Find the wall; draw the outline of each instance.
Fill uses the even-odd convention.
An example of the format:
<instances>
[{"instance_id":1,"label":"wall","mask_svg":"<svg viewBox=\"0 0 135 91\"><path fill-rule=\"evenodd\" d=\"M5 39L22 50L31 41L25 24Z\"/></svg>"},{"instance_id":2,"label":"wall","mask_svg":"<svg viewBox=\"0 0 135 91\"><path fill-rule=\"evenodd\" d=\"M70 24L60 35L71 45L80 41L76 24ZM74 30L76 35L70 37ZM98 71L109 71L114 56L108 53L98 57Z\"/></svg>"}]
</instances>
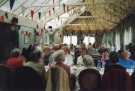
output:
<instances>
[{"instance_id":1,"label":"wall","mask_svg":"<svg viewBox=\"0 0 135 91\"><path fill-rule=\"evenodd\" d=\"M102 43L103 44L108 45L106 46L110 48L114 46L116 49L117 50L122 49L126 49L126 45L128 45L130 43L135 43L135 16L134 14L130 14L126 17L124 17L126 18L122 20L116 27L111 30L111 32L108 32L104 33L104 35Z\"/></svg>"},{"instance_id":2,"label":"wall","mask_svg":"<svg viewBox=\"0 0 135 91\"><path fill-rule=\"evenodd\" d=\"M4 19L6 23L10 23L10 22L12 18L13 17L17 17L18 19L18 25L24 25L22 26L32 27L33 28L34 27L35 29L37 24L39 24L35 21L33 21L27 18L19 16L17 16L11 13L8 13L8 20L5 16L5 12L1 10L0 11L0 15L3 15L4 17Z\"/></svg>"},{"instance_id":3,"label":"wall","mask_svg":"<svg viewBox=\"0 0 135 91\"><path fill-rule=\"evenodd\" d=\"M35 30L39 31L44 27L43 23L41 26L40 24L38 30L37 27L38 22L36 22L24 17L13 15L15 14L8 13L8 18L5 17L5 12L0 10L0 15L3 16L4 16L4 20L6 23L10 23L13 17L17 17L18 19L18 25L20 25L19 36L19 46L22 50L23 47L27 47L32 44L35 43L45 44L49 44L50 43L49 39L50 41L49 37L49 33L45 32L43 32L43 35L38 37L38 36L35 35ZM60 43L62 43L63 39L62 41L63 36L60 37L59 35L62 35L62 29L58 29L60 30L56 30L54 36L54 42L55 44ZM23 37L22 32L29 32L31 33L31 37L24 36ZM29 44L28 42L29 40Z\"/></svg>"},{"instance_id":4,"label":"wall","mask_svg":"<svg viewBox=\"0 0 135 91\"><path fill-rule=\"evenodd\" d=\"M0 10L0 16L4 16L4 22L9 23L10 23L13 17L17 17L18 19L18 25L20 25L19 36L19 46L20 48L27 47L31 44L35 43L34 42L35 35L34 34L34 30L35 30L38 23L27 18L19 16L13 15L15 14L8 13L8 18L5 17L5 12ZM27 32L25 31L30 32L31 32L32 35L31 36L30 41L31 39L30 43L25 43L25 40L23 39L27 39L21 34L22 31Z\"/></svg>"},{"instance_id":5,"label":"wall","mask_svg":"<svg viewBox=\"0 0 135 91\"><path fill-rule=\"evenodd\" d=\"M19 32L19 46L21 49L25 47L27 47L35 42L35 39L34 28L32 28L21 26ZM26 32L30 33L30 36L26 36L25 34ZM23 34L22 35L22 33L23 33Z\"/></svg>"}]
</instances>

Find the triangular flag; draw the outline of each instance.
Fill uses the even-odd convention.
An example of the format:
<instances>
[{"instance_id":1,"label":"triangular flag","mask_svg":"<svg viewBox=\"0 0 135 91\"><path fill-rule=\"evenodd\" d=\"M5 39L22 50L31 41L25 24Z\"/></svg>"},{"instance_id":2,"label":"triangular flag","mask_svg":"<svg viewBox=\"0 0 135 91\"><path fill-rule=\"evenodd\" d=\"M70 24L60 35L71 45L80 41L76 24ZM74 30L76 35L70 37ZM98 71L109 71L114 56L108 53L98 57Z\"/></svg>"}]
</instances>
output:
<instances>
[{"instance_id":1,"label":"triangular flag","mask_svg":"<svg viewBox=\"0 0 135 91\"><path fill-rule=\"evenodd\" d=\"M53 0L53 5L55 2L55 0Z\"/></svg>"},{"instance_id":2,"label":"triangular flag","mask_svg":"<svg viewBox=\"0 0 135 91\"><path fill-rule=\"evenodd\" d=\"M39 27L37 24L36 28L38 29Z\"/></svg>"},{"instance_id":3,"label":"triangular flag","mask_svg":"<svg viewBox=\"0 0 135 91\"><path fill-rule=\"evenodd\" d=\"M65 10L66 5L64 3L63 6L64 13L66 12L66 8Z\"/></svg>"},{"instance_id":4,"label":"triangular flag","mask_svg":"<svg viewBox=\"0 0 135 91\"><path fill-rule=\"evenodd\" d=\"M8 13L6 11L5 16L8 20Z\"/></svg>"},{"instance_id":5,"label":"triangular flag","mask_svg":"<svg viewBox=\"0 0 135 91\"><path fill-rule=\"evenodd\" d=\"M41 12L38 12L39 19L41 19Z\"/></svg>"},{"instance_id":6,"label":"triangular flag","mask_svg":"<svg viewBox=\"0 0 135 91\"><path fill-rule=\"evenodd\" d=\"M0 22L4 22L4 16L0 16Z\"/></svg>"},{"instance_id":7,"label":"triangular flag","mask_svg":"<svg viewBox=\"0 0 135 91\"><path fill-rule=\"evenodd\" d=\"M15 0L10 0L10 7L11 11L15 2Z\"/></svg>"},{"instance_id":8,"label":"triangular flag","mask_svg":"<svg viewBox=\"0 0 135 91\"><path fill-rule=\"evenodd\" d=\"M49 10L49 16L51 16L51 10Z\"/></svg>"},{"instance_id":9,"label":"triangular flag","mask_svg":"<svg viewBox=\"0 0 135 91\"><path fill-rule=\"evenodd\" d=\"M55 8L53 8L53 12L55 15Z\"/></svg>"},{"instance_id":10,"label":"triangular flag","mask_svg":"<svg viewBox=\"0 0 135 91\"><path fill-rule=\"evenodd\" d=\"M58 16L58 21L60 18L60 16Z\"/></svg>"},{"instance_id":11,"label":"triangular flag","mask_svg":"<svg viewBox=\"0 0 135 91\"><path fill-rule=\"evenodd\" d=\"M32 20L34 15L34 10L31 10L31 14Z\"/></svg>"},{"instance_id":12,"label":"triangular flag","mask_svg":"<svg viewBox=\"0 0 135 91\"><path fill-rule=\"evenodd\" d=\"M67 6L67 11L69 11L69 6Z\"/></svg>"}]
</instances>

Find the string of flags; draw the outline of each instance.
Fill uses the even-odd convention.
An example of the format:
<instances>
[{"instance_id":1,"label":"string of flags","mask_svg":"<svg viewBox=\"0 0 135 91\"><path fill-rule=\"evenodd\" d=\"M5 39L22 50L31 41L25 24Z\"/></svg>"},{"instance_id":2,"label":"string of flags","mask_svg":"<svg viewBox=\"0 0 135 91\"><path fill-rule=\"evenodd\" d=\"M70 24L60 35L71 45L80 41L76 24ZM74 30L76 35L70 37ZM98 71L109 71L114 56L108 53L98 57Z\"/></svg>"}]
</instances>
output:
<instances>
[{"instance_id":1,"label":"string of flags","mask_svg":"<svg viewBox=\"0 0 135 91\"><path fill-rule=\"evenodd\" d=\"M52 0L52 4L55 5L53 7L48 9L46 13L45 11L45 15L52 16L54 14L56 14L56 10L55 3L58 2L59 2L60 5L61 0L55 1L57 0ZM36 12L34 9L31 9L30 12L31 16L30 14L32 20L34 20L34 17L36 14L37 13L37 15L39 19L39 21L44 14L42 13L44 12L38 11L40 12ZM60 6L58 6L62 8L63 6L63 12L65 13L71 10L71 9L68 5L67 6L64 2L62 7ZM9 0L10 11L11 10L12 10L15 4L16 0ZM4 21L4 18L8 19L9 15L8 17L8 13L4 13L6 14L2 16L0 16L0 20L1 22ZM58 21L60 19L60 15L58 15ZM23 7L23 11L24 10L27 8ZM47 12L48 12L48 13L47 14ZM74 11L74 13L75 13L75 12Z\"/></svg>"},{"instance_id":2,"label":"string of flags","mask_svg":"<svg viewBox=\"0 0 135 91\"><path fill-rule=\"evenodd\" d=\"M10 0L10 4L9 2L10 6L11 11L14 5L15 1L15 0Z\"/></svg>"},{"instance_id":3,"label":"string of flags","mask_svg":"<svg viewBox=\"0 0 135 91\"><path fill-rule=\"evenodd\" d=\"M32 36L32 32L26 31L21 31L21 35L24 36L31 37ZM42 36L44 31L42 28L40 31L35 31L35 35L38 36Z\"/></svg>"},{"instance_id":4,"label":"string of flags","mask_svg":"<svg viewBox=\"0 0 135 91\"><path fill-rule=\"evenodd\" d=\"M21 35L24 36L30 37L32 34L32 32L26 31L21 31Z\"/></svg>"}]
</instances>

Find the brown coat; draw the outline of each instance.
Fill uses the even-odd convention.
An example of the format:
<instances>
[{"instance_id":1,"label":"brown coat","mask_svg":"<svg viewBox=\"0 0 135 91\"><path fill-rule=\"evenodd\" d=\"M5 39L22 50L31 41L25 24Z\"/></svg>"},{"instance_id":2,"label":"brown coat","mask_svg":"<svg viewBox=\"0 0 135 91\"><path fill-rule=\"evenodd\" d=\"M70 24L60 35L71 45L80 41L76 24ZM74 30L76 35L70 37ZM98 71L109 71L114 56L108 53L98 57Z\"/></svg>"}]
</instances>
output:
<instances>
[{"instance_id":1,"label":"brown coat","mask_svg":"<svg viewBox=\"0 0 135 91\"><path fill-rule=\"evenodd\" d=\"M70 91L69 82L68 75L65 70L64 70L61 68L57 66L53 67L52 68L48 70L47 75L47 80L46 91L53 91L54 88L55 90L56 91Z\"/></svg>"}]
</instances>

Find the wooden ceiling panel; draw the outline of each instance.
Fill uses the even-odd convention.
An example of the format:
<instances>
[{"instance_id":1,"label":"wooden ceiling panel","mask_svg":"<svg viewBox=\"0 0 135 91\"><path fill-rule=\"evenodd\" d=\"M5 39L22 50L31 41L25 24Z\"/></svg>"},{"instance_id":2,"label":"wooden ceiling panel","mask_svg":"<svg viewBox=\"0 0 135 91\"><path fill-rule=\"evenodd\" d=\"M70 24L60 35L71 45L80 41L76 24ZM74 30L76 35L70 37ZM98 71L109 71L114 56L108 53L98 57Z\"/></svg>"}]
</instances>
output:
<instances>
[{"instance_id":1,"label":"wooden ceiling panel","mask_svg":"<svg viewBox=\"0 0 135 91\"><path fill-rule=\"evenodd\" d=\"M92 17L95 17L92 19L88 18L84 18L80 19L81 18L77 18L71 23L69 24L72 24L65 27L70 27L71 30L84 31L85 33L86 29L88 31L97 31L97 30L99 31L110 30L114 27L126 16L133 10L135 10L135 0L96 0L96 1L94 0L85 0L84 5L85 3L86 8L87 9L85 10L90 12ZM99 2L97 1L101 1L102 2Z\"/></svg>"}]
</instances>

